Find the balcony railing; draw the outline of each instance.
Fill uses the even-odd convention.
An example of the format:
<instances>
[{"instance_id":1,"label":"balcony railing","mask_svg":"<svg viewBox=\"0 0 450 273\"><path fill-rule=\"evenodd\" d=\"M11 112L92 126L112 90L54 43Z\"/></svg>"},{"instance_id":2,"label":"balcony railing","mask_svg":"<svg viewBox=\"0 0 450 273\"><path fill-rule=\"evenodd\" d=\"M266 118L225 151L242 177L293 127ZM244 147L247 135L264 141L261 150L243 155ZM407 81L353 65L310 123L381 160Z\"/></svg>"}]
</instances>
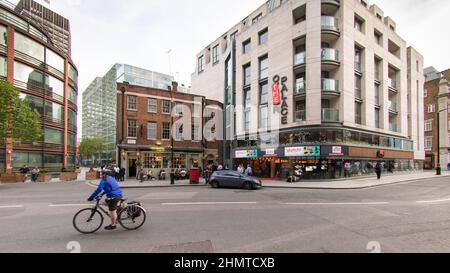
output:
<instances>
[{"instance_id":1,"label":"balcony railing","mask_svg":"<svg viewBox=\"0 0 450 273\"><path fill-rule=\"evenodd\" d=\"M330 79L322 79L322 92L329 92L340 93L339 88L339 82L338 80Z\"/></svg>"},{"instance_id":2,"label":"balcony railing","mask_svg":"<svg viewBox=\"0 0 450 273\"><path fill-rule=\"evenodd\" d=\"M388 79L388 87L396 90L397 88L397 81L392 79Z\"/></svg>"},{"instance_id":3,"label":"balcony railing","mask_svg":"<svg viewBox=\"0 0 450 273\"><path fill-rule=\"evenodd\" d=\"M298 122L302 121L306 121L306 111L304 110L300 110L295 112L295 121Z\"/></svg>"},{"instance_id":4,"label":"balcony railing","mask_svg":"<svg viewBox=\"0 0 450 273\"><path fill-rule=\"evenodd\" d=\"M322 109L322 121L325 122L339 122L339 110L335 109L329 109L326 108Z\"/></svg>"},{"instance_id":5,"label":"balcony railing","mask_svg":"<svg viewBox=\"0 0 450 273\"><path fill-rule=\"evenodd\" d=\"M306 52L299 52L301 53L296 53L294 57L294 66L302 65L306 64Z\"/></svg>"},{"instance_id":6,"label":"balcony railing","mask_svg":"<svg viewBox=\"0 0 450 273\"><path fill-rule=\"evenodd\" d=\"M339 22L337 18L330 16L321 16L321 29L324 30L339 31Z\"/></svg>"},{"instance_id":7,"label":"balcony railing","mask_svg":"<svg viewBox=\"0 0 450 273\"><path fill-rule=\"evenodd\" d=\"M295 93L293 94L298 95L306 95L306 82L304 81L297 81L295 87Z\"/></svg>"},{"instance_id":8,"label":"balcony railing","mask_svg":"<svg viewBox=\"0 0 450 273\"><path fill-rule=\"evenodd\" d=\"M323 48L321 54L321 59L322 61L326 61L339 62L339 51L334 49L328 48Z\"/></svg>"}]
</instances>

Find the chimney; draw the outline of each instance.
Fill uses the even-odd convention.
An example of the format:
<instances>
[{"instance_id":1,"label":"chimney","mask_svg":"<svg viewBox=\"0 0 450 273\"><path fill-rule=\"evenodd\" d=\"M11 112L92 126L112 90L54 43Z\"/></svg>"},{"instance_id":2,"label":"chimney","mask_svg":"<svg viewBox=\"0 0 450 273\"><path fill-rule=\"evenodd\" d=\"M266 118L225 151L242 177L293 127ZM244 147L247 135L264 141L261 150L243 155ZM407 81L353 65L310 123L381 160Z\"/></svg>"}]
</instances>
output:
<instances>
[{"instance_id":1,"label":"chimney","mask_svg":"<svg viewBox=\"0 0 450 273\"><path fill-rule=\"evenodd\" d=\"M174 92L178 92L178 83L175 81L173 81L172 84L172 91Z\"/></svg>"}]
</instances>

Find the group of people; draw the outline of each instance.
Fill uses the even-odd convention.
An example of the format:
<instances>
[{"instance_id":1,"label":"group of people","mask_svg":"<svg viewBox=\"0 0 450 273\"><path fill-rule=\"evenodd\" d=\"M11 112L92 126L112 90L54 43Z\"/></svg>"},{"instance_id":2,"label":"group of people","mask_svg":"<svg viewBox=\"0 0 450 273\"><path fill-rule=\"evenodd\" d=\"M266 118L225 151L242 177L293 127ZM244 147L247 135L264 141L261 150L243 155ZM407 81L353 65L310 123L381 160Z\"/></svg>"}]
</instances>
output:
<instances>
[{"instance_id":1,"label":"group of people","mask_svg":"<svg viewBox=\"0 0 450 273\"><path fill-rule=\"evenodd\" d=\"M30 168L26 165L24 165L19 171L23 176L23 182L26 182L27 178L28 180L28 175L31 174L31 181L34 183L36 183L38 179L40 171L38 167L34 167L34 168L30 170Z\"/></svg>"},{"instance_id":2,"label":"group of people","mask_svg":"<svg viewBox=\"0 0 450 273\"><path fill-rule=\"evenodd\" d=\"M250 164L247 165L247 168L245 168L243 164L240 164L237 169L238 172L242 174L244 174L248 176L252 176L253 174L253 170Z\"/></svg>"},{"instance_id":3,"label":"group of people","mask_svg":"<svg viewBox=\"0 0 450 273\"><path fill-rule=\"evenodd\" d=\"M166 175L167 177L166 171L163 169L161 169L157 177L156 178L152 170L150 168L146 173L144 169L142 169L138 172L137 179L142 183L145 181L153 181L158 179L159 180L166 180Z\"/></svg>"},{"instance_id":4,"label":"group of people","mask_svg":"<svg viewBox=\"0 0 450 273\"><path fill-rule=\"evenodd\" d=\"M96 168L91 168L90 172L91 171L95 171L101 174L108 172L115 175L114 176L115 180L119 182L124 182L125 180L126 169L122 167L122 168L117 167L119 166L111 165L103 165L103 166Z\"/></svg>"}]
</instances>

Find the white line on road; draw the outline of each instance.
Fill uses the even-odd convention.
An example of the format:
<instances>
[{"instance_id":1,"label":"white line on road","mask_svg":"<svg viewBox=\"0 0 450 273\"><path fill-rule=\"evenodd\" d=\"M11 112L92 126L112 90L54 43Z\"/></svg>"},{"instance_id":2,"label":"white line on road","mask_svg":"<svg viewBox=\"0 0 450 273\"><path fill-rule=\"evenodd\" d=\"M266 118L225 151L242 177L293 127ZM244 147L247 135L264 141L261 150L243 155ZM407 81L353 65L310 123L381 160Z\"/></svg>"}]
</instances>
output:
<instances>
[{"instance_id":1,"label":"white line on road","mask_svg":"<svg viewBox=\"0 0 450 273\"><path fill-rule=\"evenodd\" d=\"M386 205L391 204L388 202L369 202L365 203L282 203L280 204L287 205L315 205L323 206L345 205L343 206L348 205Z\"/></svg>"},{"instance_id":2,"label":"white line on road","mask_svg":"<svg viewBox=\"0 0 450 273\"><path fill-rule=\"evenodd\" d=\"M49 207L75 207L88 206L91 204L59 204L55 205L49 205Z\"/></svg>"},{"instance_id":3,"label":"white line on road","mask_svg":"<svg viewBox=\"0 0 450 273\"><path fill-rule=\"evenodd\" d=\"M437 200L423 201L418 201L415 203L421 204L434 203L438 203L449 202L450 200L450 199L439 199L441 200Z\"/></svg>"},{"instance_id":4,"label":"white line on road","mask_svg":"<svg viewBox=\"0 0 450 273\"><path fill-rule=\"evenodd\" d=\"M160 205L166 206L191 205L244 205L253 204L257 204L257 202L194 202L192 203L163 203Z\"/></svg>"},{"instance_id":5,"label":"white line on road","mask_svg":"<svg viewBox=\"0 0 450 273\"><path fill-rule=\"evenodd\" d=\"M22 205L13 205L9 206L0 206L0 209L4 209L15 208L24 208L24 206Z\"/></svg>"}]
</instances>

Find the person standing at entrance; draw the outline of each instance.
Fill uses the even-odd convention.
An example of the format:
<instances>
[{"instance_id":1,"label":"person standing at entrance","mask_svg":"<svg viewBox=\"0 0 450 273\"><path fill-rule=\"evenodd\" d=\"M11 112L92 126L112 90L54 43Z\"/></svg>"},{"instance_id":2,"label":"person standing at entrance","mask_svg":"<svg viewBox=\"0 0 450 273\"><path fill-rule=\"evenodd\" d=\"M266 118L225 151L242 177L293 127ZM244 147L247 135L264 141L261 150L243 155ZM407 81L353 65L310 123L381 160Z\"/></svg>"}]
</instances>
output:
<instances>
[{"instance_id":1,"label":"person standing at entrance","mask_svg":"<svg viewBox=\"0 0 450 273\"><path fill-rule=\"evenodd\" d=\"M380 162L379 161L376 165L375 169L376 171L378 181L379 180L381 179L382 167Z\"/></svg>"},{"instance_id":2,"label":"person standing at entrance","mask_svg":"<svg viewBox=\"0 0 450 273\"><path fill-rule=\"evenodd\" d=\"M350 162L346 162L344 166L344 174L345 178L349 177L350 179L351 173L351 164Z\"/></svg>"}]
</instances>

